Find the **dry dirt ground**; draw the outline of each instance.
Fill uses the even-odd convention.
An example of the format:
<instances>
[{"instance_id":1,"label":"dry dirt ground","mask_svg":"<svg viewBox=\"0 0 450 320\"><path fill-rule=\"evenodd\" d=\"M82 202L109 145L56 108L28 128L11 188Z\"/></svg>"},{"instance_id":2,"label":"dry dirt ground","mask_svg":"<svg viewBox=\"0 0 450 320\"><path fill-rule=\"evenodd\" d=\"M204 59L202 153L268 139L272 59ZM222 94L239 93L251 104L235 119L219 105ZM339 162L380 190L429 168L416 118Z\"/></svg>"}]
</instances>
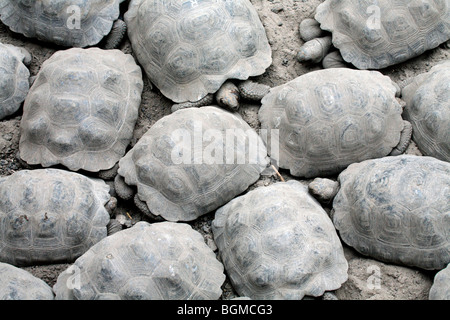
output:
<instances>
[{"instance_id":1,"label":"dry dirt ground","mask_svg":"<svg viewBox=\"0 0 450 320\"><path fill-rule=\"evenodd\" d=\"M315 9L322 1L318 0L251 0L259 14L267 33L268 38L273 51L273 63L264 74L255 79L260 82L274 87L282 84L310 71L321 69L321 65L308 65L299 63L295 58L298 49L303 43L299 36L298 25L304 18L313 17ZM346 256L349 262L349 280L335 292L337 298L357 300L362 299L385 299L420 300L427 299L435 272L427 272L417 269L389 265L363 257L350 248L344 246ZM9 175L26 167L16 158L19 139L19 127L22 108L16 114L0 122L0 175ZM135 129L132 147L151 125L164 116L170 114L171 102L165 98L145 78L145 84L139 118ZM409 61L380 71L397 82L427 71L441 61L449 59L449 50L441 46ZM23 46L29 50L33 57L30 71L32 76L37 74L42 63L56 51L63 49L12 33L0 22L0 42ZM35 266L25 268L51 285L55 283L57 277L68 265ZM195 229L203 234L208 245L216 250L211 233L211 221L214 217L212 212L191 223ZM244 119L255 129L260 125L257 118L258 104L242 106L240 112ZM117 213L128 212L137 222L141 217L136 208L130 203L120 203ZM222 298L229 299L237 296L227 280L223 286L224 292ZM263 185L267 185L276 181L276 177L270 178L264 177L251 188ZM130 43L126 38L119 49L132 54ZM418 154L417 148L412 144L406 153ZM285 180L293 179L287 172L280 171Z\"/></svg>"}]
</instances>

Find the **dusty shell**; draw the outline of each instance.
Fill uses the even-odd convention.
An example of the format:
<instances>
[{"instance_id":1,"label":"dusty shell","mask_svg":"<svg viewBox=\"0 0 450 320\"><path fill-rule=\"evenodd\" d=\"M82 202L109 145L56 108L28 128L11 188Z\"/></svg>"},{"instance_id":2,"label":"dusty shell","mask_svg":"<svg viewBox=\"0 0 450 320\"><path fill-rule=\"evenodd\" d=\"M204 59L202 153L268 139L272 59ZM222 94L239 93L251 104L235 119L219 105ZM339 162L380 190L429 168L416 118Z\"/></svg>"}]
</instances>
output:
<instances>
[{"instance_id":1,"label":"dusty shell","mask_svg":"<svg viewBox=\"0 0 450 320\"><path fill-rule=\"evenodd\" d=\"M24 56L16 47L0 43L0 120L16 112L22 104L29 90L29 79L30 73L27 67L23 64Z\"/></svg>"},{"instance_id":2,"label":"dusty shell","mask_svg":"<svg viewBox=\"0 0 450 320\"><path fill-rule=\"evenodd\" d=\"M315 18L321 25L322 29L332 32L333 45L340 50L341 54L345 60L360 69L380 69L406 61L440 45L450 39L450 5L448 0L423 1L419 0L398 0L394 1L386 0L371 1L367 0L343 0L339 1L327 0L317 7Z\"/></svg>"},{"instance_id":3,"label":"dusty shell","mask_svg":"<svg viewBox=\"0 0 450 320\"><path fill-rule=\"evenodd\" d=\"M428 73L419 75L412 80L411 83L404 87L402 91L402 98L406 101L406 106L403 114L404 118L410 121L413 127L413 139L422 153L442 160L450 162L450 60L433 67Z\"/></svg>"},{"instance_id":4,"label":"dusty shell","mask_svg":"<svg viewBox=\"0 0 450 320\"><path fill-rule=\"evenodd\" d=\"M44 281L36 277L24 270L5 263L0 263L0 300L54 300L54 295L51 287L47 285Z\"/></svg>"},{"instance_id":5,"label":"dusty shell","mask_svg":"<svg viewBox=\"0 0 450 320\"><path fill-rule=\"evenodd\" d=\"M382 261L427 269L443 269L450 261L450 239L449 235L450 225L450 164L431 157L404 155L364 161L350 166L339 175L340 189L333 202L333 221L343 241L363 254Z\"/></svg>"},{"instance_id":6,"label":"dusty shell","mask_svg":"<svg viewBox=\"0 0 450 320\"><path fill-rule=\"evenodd\" d=\"M283 85L271 89L268 95L264 97L259 114L262 129L266 130L268 135L266 140L270 156L278 161L279 167L290 170L292 175L310 178L313 177L337 174L352 163L388 155L399 143L403 128L402 107L396 99L396 88L389 78L376 71L365 71L340 68L309 72Z\"/></svg>"},{"instance_id":7,"label":"dusty shell","mask_svg":"<svg viewBox=\"0 0 450 320\"><path fill-rule=\"evenodd\" d=\"M1 21L13 31L24 35L33 38L54 43L58 45L69 47L85 47L95 45L101 41L103 37L109 34L112 28L114 22L120 15L119 7L122 0L51 0L41 1L19 0L0 0Z\"/></svg>"},{"instance_id":8,"label":"dusty shell","mask_svg":"<svg viewBox=\"0 0 450 320\"><path fill-rule=\"evenodd\" d=\"M24 111L21 123L21 136L19 145L21 158L30 164L39 164L45 167L61 164L73 171L81 169L94 172L111 169L124 154L133 134L134 127L137 120L143 86L142 73L132 56L117 50L104 50L97 48L84 49L75 48L56 52L52 57L44 62L24 104Z\"/></svg>"},{"instance_id":9,"label":"dusty shell","mask_svg":"<svg viewBox=\"0 0 450 320\"><path fill-rule=\"evenodd\" d=\"M450 266L449 264L446 268L440 271L435 275L432 287L430 288L429 297L430 300L450 300Z\"/></svg>"},{"instance_id":10,"label":"dusty shell","mask_svg":"<svg viewBox=\"0 0 450 320\"><path fill-rule=\"evenodd\" d=\"M301 299L304 295L321 296L325 291L338 289L347 279L348 264L344 256L342 246L331 220L316 200L308 194L307 188L298 181L278 182L270 186L257 188L240 197L234 199L216 211L212 227L215 241L226 270L235 289L240 296L247 296L253 299Z\"/></svg>"},{"instance_id":11,"label":"dusty shell","mask_svg":"<svg viewBox=\"0 0 450 320\"><path fill-rule=\"evenodd\" d=\"M83 300L103 299L146 300L153 300L218 299L222 293L221 286L225 280L223 272L223 266L216 258L214 253L205 243L201 234L191 228L188 224L167 222L150 224L146 222L139 222L133 226L106 238L94 246L58 277L57 282L53 288L56 294L56 299ZM75 270L78 277L79 286L68 286Z\"/></svg>"},{"instance_id":12,"label":"dusty shell","mask_svg":"<svg viewBox=\"0 0 450 320\"><path fill-rule=\"evenodd\" d=\"M136 186L140 200L145 201L151 213L171 221L188 221L193 220L204 214L211 212L232 199L258 180L261 174L268 164L267 150L258 134L236 113L232 113L217 107L207 107L182 109L157 121L141 138L135 146L120 160L118 174L125 178L126 184Z\"/></svg>"},{"instance_id":13,"label":"dusty shell","mask_svg":"<svg viewBox=\"0 0 450 320\"><path fill-rule=\"evenodd\" d=\"M261 75L272 64L271 50L264 28L255 9L249 0L220 1L212 0L193 1L189 0L161 1L132 0L125 17L128 27L128 34L135 54L151 81L167 97L177 103L189 101L194 102L200 100L209 93L215 93L227 79L236 79L245 80L252 76Z\"/></svg>"},{"instance_id":14,"label":"dusty shell","mask_svg":"<svg viewBox=\"0 0 450 320\"><path fill-rule=\"evenodd\" d=\"M110 216L104 206L110 198L108 185L100 179L91 179L79 174L57 169L37 169L35 170L22 170L8 176L0 178L0 261L18 266L55 263L62 262L72 262L100 240L107 236L107 225L110 220Z\"/></svg>"}]
</instances>

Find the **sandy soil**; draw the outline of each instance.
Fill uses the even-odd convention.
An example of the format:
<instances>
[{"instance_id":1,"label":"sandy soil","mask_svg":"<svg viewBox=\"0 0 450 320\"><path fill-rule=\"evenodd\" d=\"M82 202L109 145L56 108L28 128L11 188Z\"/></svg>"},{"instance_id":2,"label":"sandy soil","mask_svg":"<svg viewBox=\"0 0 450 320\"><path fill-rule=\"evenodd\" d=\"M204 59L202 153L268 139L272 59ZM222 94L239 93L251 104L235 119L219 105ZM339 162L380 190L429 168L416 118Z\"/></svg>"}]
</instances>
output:
<instances>
[{"instance_id":1,"label":"sandy soil","mask_svg":"<svg viewBox=\"0 0 450 320\"><path fill-rule=\"evenodd\" d=\"M315 0L251 0L258 12L265 28L273 51L273 63L264 74L255 79L260 82L272 86L280 85L310 71L321 69L321 65L307 65L299 63L295 58L297 51L303 43L299 36L298 25L304 19L313 16L316 6L323 1ZM434 273L414 269L388 265L362 257L350 248L345 248L350 267L349 272L349 280L335 293L339 299L427 299ZM16 114L0 122L0 175L9 175L26 167L16 157L19 139L19 127L22 108ZM131 145L132 147L152 124L162 117L170 113L171 102L165 98L145 79L145 83L140 114ZM418 74L425 72L438 63L449 58L449 50L441 46L407 62L382 70L383 74L390 76L394 81L399 82ZM32 53L33 59L30 69L31 75L36 75L42 63L57 50L64 49L14 34L0 22L0 42L26 47ZM26 269L51 285L54 284L59 273L69 265L35 266ZM212 213L190 223L203 234L208 245L216 250L211 233L211 221L213 217ZM240 111L241 115L253 128L258 128L259 124L257 117L258 105L245 104ZM367 284L373 274L370 265L377 265L380 272L381 286L369 290ZM120 203L119 213L129 212L137 221L140 217L136 208L130 203ZM228 280L224 285L224 299L232 298L236 296ZM275 178L264 177L253 186L267 185L275 181ZM125 40L119 49L127 53L132 53L129 41ZM417 148L412 144L407 152L417 154ZM294 179L286 172L280 172L285 179Z\"/></svg>"}]
</instances>

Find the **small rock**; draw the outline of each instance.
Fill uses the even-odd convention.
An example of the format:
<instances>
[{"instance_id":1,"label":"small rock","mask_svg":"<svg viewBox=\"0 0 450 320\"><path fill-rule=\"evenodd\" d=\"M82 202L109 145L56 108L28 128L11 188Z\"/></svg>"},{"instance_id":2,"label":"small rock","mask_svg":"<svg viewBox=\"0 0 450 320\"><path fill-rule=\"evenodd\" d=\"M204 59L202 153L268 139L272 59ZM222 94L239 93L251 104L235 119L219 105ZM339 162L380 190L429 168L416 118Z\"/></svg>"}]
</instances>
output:
<instances>
[{"instance_id":1,"label":"small rock","mask_svg":"<svg viewBox=\"0 0 450 320\"><path fill-rule=\"evenodd\" d=\"M13 136L11 133L7 133L3 134L2 138L3 136L3 140L4 139L7 141L11 141Z\"/></svg>"},{"instance_id":2,"label":"small rock","mask_svg":"<svg viewBox=\"0 0 450 320\"><path fill-rule=\"evenodd\" d=\"M284 8L282 4L280 3L276 4L275 4L273 8L272 7L271 11L277 14L282 11L284 10Z\"/></svg>"}]
</instances>

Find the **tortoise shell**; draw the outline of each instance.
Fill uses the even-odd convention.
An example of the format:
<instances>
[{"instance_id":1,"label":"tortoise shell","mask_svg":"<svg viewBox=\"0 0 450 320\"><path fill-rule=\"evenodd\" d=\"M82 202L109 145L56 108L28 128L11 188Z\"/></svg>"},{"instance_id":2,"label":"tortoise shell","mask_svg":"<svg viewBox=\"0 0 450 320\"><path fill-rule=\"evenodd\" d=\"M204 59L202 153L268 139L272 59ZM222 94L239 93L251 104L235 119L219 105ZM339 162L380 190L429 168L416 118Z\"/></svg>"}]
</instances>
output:
<instances>
[{"instance_id":1,"label":"tortoise shell","mask_svg":"<svg viewBox=\"0 0 450 320\"><path fill-rule=\"evenodd\" d=\"M267 151L261 138L240 116L213 106L183 109L164 117L155 123L140 139L136 144L119 162L118 172L128 185L137 186L138 197L144 201L152 214L171 221L190 221L216 209L247 189L252 184L257 181L268 164Z\"/></svg>"},{"instance_id":2,"label":"tortoise shell","mask_svg":"<svg viewBox=\"0 0 450 320\"><path fill-rule=\"evenodd\" d=\"M429 300L450 300L450 263L448 266L437 273L434 278L433 284L429 292Z\"/></svg>"},{"instance_id":3,"label":"tortoise shell","mask_svg":"<svg viewBox=\"0 0 450 320\"><path fill-rule=\"evenodd\" d=\"M94 172L111 169L124 154L133 134L134 127L137 120L143 86L141 70L132 57L117 50L104 50L96 48L84 49L74 48L56 52L52 57L44 62L32 87L24 103L24 111L20 126L21 134L19 145L21 158L30 164L40 164L45 167L61 164L73 171L81 169Z\"/></svg>"},{"instance_id":4,"label":"tortoise shell","mask_svg":"<svg viewBox=\"0 0 450 320\"><path fill-rule=\"evenodd\" d=\"M270 156L276 160L281 168L289 169L292 175L309 178L313 177L337 174L352 163L388 155L399 142L404 125L402 117L402 107L396 99L396 88L389 78L376 71L366 71L341 68L309 72L283 85L271 89L268 95L263 98L259 116L261 128L267 131L268 135L263 137L267 142ZM279 146L273 150L272 145Z\"/></svg>"},{"instance_id":5,"label":"tortoise shell","mask_svg":"<svg viewBox=\"0 0 450 320\"><path fill-rule=\"evenodd\" d=\"M316 200L308 194L307 188L298 181L291 180L255 189L242 196L234 199L216 211L212 226L215 241L226 270L235 289L241 296L247 296L253 299L302 299L304 295L319 296L326 291L338 289L347 279L348 265L343 253L343 248L331 220Z\"/></svg>"},{"instance_id":6,"label":"tortoise shell","mask_svg":"<svg viewBox=\"0 0 450 320\"><path fill-rule=\"evenodd\" d=\"M30 73L27 67L23 63L24 56L18 49L13 46L0 43L0 120L14 113L19 109L27 94L29 89L29 79Z\"/></svg>"},{"instance_id":7,"label":"tortoise shell","mask_svg":"<svg viewBox=\"0 0 450 320\"><path fill-rule=\"evenodd\" d=\"M413 129L413 139L422 153L425 155L432 156L441 160L450 162L450 61L435 66L427 73L419 75L413 79L411 83L404 87L402 91L402 98L407 103L403 114L404 118L411 122Z\"/></svg>"},{"instance_id":8,"label":"tortoise shell","mask_svg":"<svg viewBox=\"0 0 450 320\"><path fill-rule=\"evenodd\" d=\"M406 61L440 45L450 39L450 5L448 0L434 0L430 1L414 0L380 0L376 1L368 0L343 0L339 1L327 0L317 7L315 18L320 24L322 29L332 32L332 41L334 46L339 49L344 60L351 63L359 69L380 69Z\"/></svg>"},{"instance_id":9,"label":"tortoise shell","mask_svg":"<svg viewBox=\"0 0 450 320\"><path fill-rule=\"evenodd\" d=\"M199 300L203 299L214 300L219 298L222 293L221 286L225 280L223 266L216 258L214 253L205 243L202 235L187 224L167 222L156 223L138 222L133 227L121 231L104 239L75 261L73 265L59 276L54 288L56 299L85 300L101 299L148 300ZM78 278L79 286L66 286L75 271Z\"/></svg>"},{"instance_id":10,"label":"tortoise shell","mask_svg":"<svg viewBox=\"0 0 450 320\"><path fill-rule=\"evenodd\" d=\"M0 263L0 300L54 300L54 295L51 287L42 280L36 277L24 270L5 263Z\"/></svg>"},{"instance_id":11,"label":"tortoise shell","mask_svg":"<svg viewBox=\"0 0 450 320\"><path fill-rule=\"evenodd\" d=\"M333 202L333 221L343 241L363 254L382 261L427 269L443 269L450 261L450 192L450 164L431 157L406 155L364 161L351 165L339 175L340 189Z\"/></svg>"},{"instance_id":12,"label":"tortoise shell","mask_svg":"<svg viewBox=\"0 0 450 320\"><path fill-rule=\"evenodd\" d=\"M237 79L244 80L251 76L261 75L272 64L271 51L264 28L255 9L248 0L221 1L213 0L192 1L194 0L157 1L133 0L124 17L128 27L128 33L135 55L150 79L165 96L175 102L198 101L210 93L215 93L227 79Z\"/></svg>"},{"instance_id":13,"label":"tortoise shell","mask_svg":"<svg viewBox=\"0 0 450 320\"><path fill-rule=\"evenodd\" d=\"M36 38L40 40L54 43L61 46L72 47L85 47L95 45L101 41L111 31L114 21L118 19L120 12L120 3L124 0L48 0L44 1L24 0L0 0L1 21L13 31L24 35L31 38Z\"/></svg>"},{"instance_id":14,"label":"tortoise shell","mask_svg":"<svg viewBox=\"0 0 450 320\"><path fill-rule=\"evenodd\" d=\"M92 246L107 235L107 225L111 219L104 205L110 200L109 187L104 181L91 179L77 173L56 169L38 169L36 170L20 170L9 176L0 178L0 254L0 261L18 266L55 263L60 262L72 262Z\"/></svg>"}]
</instances>

